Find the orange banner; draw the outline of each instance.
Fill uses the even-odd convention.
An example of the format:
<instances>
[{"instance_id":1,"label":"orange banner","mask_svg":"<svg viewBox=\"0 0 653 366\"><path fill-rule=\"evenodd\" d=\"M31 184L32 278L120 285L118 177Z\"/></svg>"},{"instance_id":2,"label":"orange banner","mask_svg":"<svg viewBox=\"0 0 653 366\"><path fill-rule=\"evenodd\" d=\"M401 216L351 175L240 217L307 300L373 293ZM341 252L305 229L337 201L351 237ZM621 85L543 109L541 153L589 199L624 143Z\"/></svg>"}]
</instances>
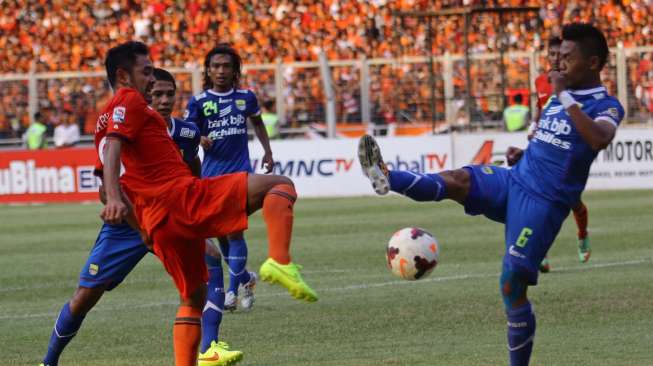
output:
<instances>
[{"instance_id":1,"label":"orange banner","mask_svg":"<svg viewBox=\"0 0 653 366\"><path fill-rule=\"evenodd\" d=\"M12 150L0 151L0 204L13 203L34 203L99 201L97 192L100 182L93 174L96 157L95 150L91 147L81 147L55 150L40 150L36 151L24 150Z\"/></svg>"}]
</instances>

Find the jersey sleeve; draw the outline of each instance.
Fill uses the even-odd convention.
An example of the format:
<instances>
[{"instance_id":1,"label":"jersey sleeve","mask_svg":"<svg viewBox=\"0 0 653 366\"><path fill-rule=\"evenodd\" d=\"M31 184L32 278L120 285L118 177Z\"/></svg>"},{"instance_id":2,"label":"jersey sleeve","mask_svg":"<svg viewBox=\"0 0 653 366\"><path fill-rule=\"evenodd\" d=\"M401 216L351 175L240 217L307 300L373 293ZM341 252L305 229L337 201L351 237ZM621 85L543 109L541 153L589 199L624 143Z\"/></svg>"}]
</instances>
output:
<instances>
[{"instance_id":1,"label":"jersey sleeve","mask_svg":"<svg viewBox=\"0 0 653 366\"><path fill-rule=\"evenodd\" d=\"M621 104L617 99L610 97L603 100L599 101L591 116L595 121L606 121L612 124L616 127L620 124L624 117L625 112Z\"/></svg>"},{"instance_id":2,"label":"jersey sleeve","mask_svg":"<svg viewBox=\"0 0 653 366\"><path fill-rule=\"evenodd\" d=\"M258 100L255 94L251 91L249 91L248 94L247 110L246 111L247 117L257 116L261 116L261 111L259 105Z\"/></svg>"},{"instance_id":3,"label":"jersey sleeve","mask_svg":"<svg viewBox=\"0 0 653 366\"><path fill-rule=\"evenodd\" d=\"M191 97L187 105L186 109L184 113L184 121L193 124L198 127L200 134L206 135L206 126L205 121L201 113L199 101L195 97Z\"/></svg>"},{"instance_id":4,"label":"jersey sleeve","mask_svg":"<svg viewBox=\"0 0 653 366\"><path fill-rule=\"evenodd\" d=\"M147 104L143 98L140 98L134 93L125 94L124 98L116 103L115 106L111 112L107 128L107 136L117 136L128 140L133 140L139 133L147 119L147 114L146 112Z\"/></svg>"}]
</instances>

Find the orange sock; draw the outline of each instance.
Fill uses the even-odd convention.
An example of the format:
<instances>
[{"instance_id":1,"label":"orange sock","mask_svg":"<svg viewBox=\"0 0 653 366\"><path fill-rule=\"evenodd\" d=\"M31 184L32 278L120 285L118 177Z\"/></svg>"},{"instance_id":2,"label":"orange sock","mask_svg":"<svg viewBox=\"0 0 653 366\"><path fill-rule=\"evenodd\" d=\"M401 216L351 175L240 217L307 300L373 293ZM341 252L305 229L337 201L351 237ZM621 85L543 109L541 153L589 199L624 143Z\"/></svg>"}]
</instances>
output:
<instances>
[{"instance_id":1,"label":"orange sock","mask_svg":"<svg viewBox=\"0 0 653 366\"><path fill-rule=\"evenodd\" d=\"M173 335L175 362L175 366L193 366L197 365L198 351L198 347L201 340L201 309L181 305L178 309L173 329Z\"/></svg>"},{"instance_id":2,"label":"orange sock","mask_svg":"<svg viewBox=\"0 0 653 366\"><path fill-rule=\"evenodd\" d=\"M287 264L291 262L289 251L292 232L293 220L293 206L297 196L296 192L293 186L285 184L274 186L266 195L263 202L263 217L268 229L269 245L269 257L281 264Z\"/></svg>"},{"instance_id":3,"label":"orange sock","mask_svg":"<svg viewBox=\"0 0 653 366\"><path fill-rule=\"evenodd\" d=\"M583 239L587 237L588 217L588 211L586 207L582 201L577 206L573 208L573 212L574 216L578 229L578 238Z\"/></svg>"}]
</instances>

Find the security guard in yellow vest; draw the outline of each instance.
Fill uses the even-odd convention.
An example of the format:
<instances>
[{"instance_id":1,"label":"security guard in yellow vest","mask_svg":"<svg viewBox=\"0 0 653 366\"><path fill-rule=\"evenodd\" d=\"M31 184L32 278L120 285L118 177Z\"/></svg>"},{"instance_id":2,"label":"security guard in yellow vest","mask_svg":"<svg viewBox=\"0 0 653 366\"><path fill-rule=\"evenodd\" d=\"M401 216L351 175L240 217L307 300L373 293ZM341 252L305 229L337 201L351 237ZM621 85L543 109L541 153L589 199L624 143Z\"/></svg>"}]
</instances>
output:
<instances>
[{"instance_id":1,"label":"security guard in yellow vest","mask_svg":"<svg viewBox=\"0 0 653 366\"><path fill-rule=\"evenodd\" d=\"M47 145L46 136L47 127L40 121L42 115L38 112L34 114L34 119L28 128L24 133L23 140L27 148L30 150L44 149Z\"/></svg>"},{"instance_id":2,"label":"security guard in yellow vest","mask_svg":"<svg viewBox=\"0 0 653 366\"><path fill-rule=\"evenodd\" d=\"M506 108L503 113L503 117L506 128L509 132L524 130L528 126L529 118L529 108L523 104L523 98L521 94L517 94L514 98L515 104Z\"/></svg>"}]
</instances>

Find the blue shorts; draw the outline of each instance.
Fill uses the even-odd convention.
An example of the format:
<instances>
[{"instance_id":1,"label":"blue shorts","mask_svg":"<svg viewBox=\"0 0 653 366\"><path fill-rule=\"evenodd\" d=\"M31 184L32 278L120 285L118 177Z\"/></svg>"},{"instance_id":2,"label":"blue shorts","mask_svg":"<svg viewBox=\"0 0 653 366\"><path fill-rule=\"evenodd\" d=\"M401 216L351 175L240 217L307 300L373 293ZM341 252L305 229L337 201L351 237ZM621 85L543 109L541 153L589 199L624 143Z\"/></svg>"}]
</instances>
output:
<instances>
[{"instance_id":1,"label":"blue shorts","mask_svg":"<svg viewBox=\"0 0 653 366\"><path fill-rule=\"evenodd\" d=\"M476 165L463 167L470 173L470 190L464 205L466 213L470 215L478 215L482 214L495 221L505 223L505 252L503 260L503 269L524 274L531 285L537 284L538 271L539 265L546 255L570 210L568 206L548 201L529 193L512 178L512 171L501 167L486 165Z\"/></svg>"},{"instance_id":2,"label":"blue shorts","mask_svg":"<svg viewBox=\"0 0 653 366\"><path fill-rule=\"evenodd\" d=\"M102 227L99 233L94 246L91 251L88 259L80 274L79 286L93 288L100 286L107 286L106 291L111 290L120 284L142 258L148 253L148 249L143 243L139 233L126 224L116 225L110 225L105 223Z\"/></svg>"}]
</instances>

